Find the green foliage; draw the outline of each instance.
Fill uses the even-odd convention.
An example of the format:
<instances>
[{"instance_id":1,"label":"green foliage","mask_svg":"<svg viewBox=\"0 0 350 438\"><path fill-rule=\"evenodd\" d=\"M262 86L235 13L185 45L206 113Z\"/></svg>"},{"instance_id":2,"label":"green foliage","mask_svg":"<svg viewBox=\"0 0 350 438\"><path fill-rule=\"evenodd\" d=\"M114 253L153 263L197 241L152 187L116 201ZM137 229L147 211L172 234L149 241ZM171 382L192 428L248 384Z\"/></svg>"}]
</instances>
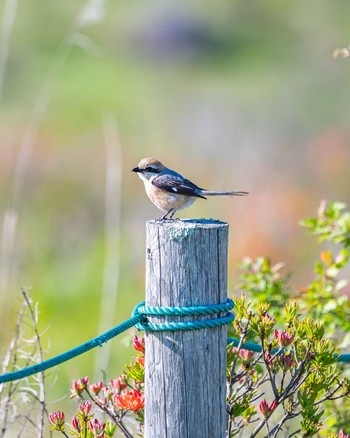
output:
<instances>
[{"instance_id":1,"label":"green foliage","mask_svg":"<svg viewBox=\"0 0 350 438\"><path fill-rule=\"evenodd\" d=\"M350 430L350 424L347 414L350 407L350 382L341 366L337 361L337 347L343 348L350 345L350 306L347 296L341 294L346 282L341 276L349 260L350 242L350 212L345 209L345 204L335 202L327 204L323 202L319 208L317 217L301 221L311 234L319 236L320 242L329 241L335 249L320 252L320 261L314 265L314 278L308 286L296 291L288 285L290 275L281 275L282 263L272 265L268 258L247 259L243 260L240 288L243 294L235 299L235 320L233 324L235 336L240 338L239 348L229 347L228 376L229 437L241 434L244 427L254 422L254 430L249 433L251 437L257 436L263 427L267 428L268 436L282 436L282 428L289 430L291 420L295 419L290 433L299 436L328 436L346 436L344 430ZM248 355L243 344L248 340L254 340L262 345L262 352ZM274 401L269 405L263 397L268 383Z\"/></svg>"},{"instance_id":2,"label":"green foliage","mask_svg":"<svg viewBox=\"0 0 350 438\"><path fill-rule=\"evenodd\" d=\"M310 233L319 236L320 241L330 241L335 247L335 253L329 250L320 252L320 261L315 264L315 279L305 288L301 290L303 304L310 318L317 319L323 321L328 333L332 335L335 342L342 348L344 348L350 345L350 306L348 298L344 295L339 294L347 284L347 280L340 278L342 271L348 262L350 253L350 211L344 211L345 204L337 202L328 203L322 202L316 218L306 219L300 223L307 228Z\"/></svg>"},{"instance_id":3,"label":"green foliage","mask_svg":"<svg viewBox=\"0 0 350 438\"><path fill-rule=\"evenodd\" d=\"M328 240L338 244L340 244L346 248L350 247L350 211L342 211L346 208L346 204L338 202L333 202L327 203L323 201L320 206L318 212L318 216L315 218L311 218L301 221L302 225L308 228L310 233L319 236L320 241Z\"/></svg>"},{"instance_id":4,"label":"green foliage","mask_svg":"<svg viewBox=\"0 0 350 438\"><path fill-rule=\"evenodd\" d=\"M265 257L259 257L254 260L250 258L246 257L241 264L241 269L243 270L239 287L250 294L252 302L256 304L259 300L262 303L269 303L273 308L277 318L280 314L280 310L284 308L285 303L289 296L287 284L289 279L288 275L284 277L280 277L280 269L284 266L282 263L272 266L270 260Z\"/></svg>"}]
</instances>

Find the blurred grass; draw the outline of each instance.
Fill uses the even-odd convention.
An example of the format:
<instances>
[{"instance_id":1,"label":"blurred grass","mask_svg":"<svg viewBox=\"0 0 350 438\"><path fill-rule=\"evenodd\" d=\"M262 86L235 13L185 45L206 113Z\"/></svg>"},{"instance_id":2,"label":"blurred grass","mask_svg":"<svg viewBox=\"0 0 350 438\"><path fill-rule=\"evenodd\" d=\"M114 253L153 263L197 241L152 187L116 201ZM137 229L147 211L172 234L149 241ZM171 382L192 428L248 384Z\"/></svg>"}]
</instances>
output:
<instances>
[{"instance_id":1,"label":"blurred grass","mask_svg":"<svg viewBox=\"0 0 350 438\"><path fill-rule=\"evenodd\" d=\"M144 256L144 221L159 214L145 197L140 183L128 171L144 156L153 154L207 188L231 188L251 191L250 199L200 202L179 216L213 216L230 222L230 284L232 288L240 256L270 254L274 261L285 260L292 271L299 271L295 281L306 282L309 274L304 262L316 257L313 244L296 225L300 218L314 213L320 198L346 200L349 196L349 145L348 104L350 96L347 60L333 60L330 55L335 48L349 44L348 20L350 4L321 0L256 3L241 0L214 5L210 2L150 2L143 4L134 1L102 2L106 13L93 24L83 26L74 40L85 47L72 44L48 92L48 106L41 121L17 211L19 215L10 288L5 293L10 299L9 319L15 316L15 297L20 286L32 285L34 298L40 302L42 328L50 327L46 337L52 340L48 356L54 355L96 336L105 257L104 208L106 160L100 114L107 112L115 115L119 128L123 152L123 177L121 209L120 277L116 324L128 317L134 305L143 298ZM1 214L8 206L14 168L24 131L48 70L78 10L85 2L50 2L32 0L19 3L11 43L0 110L0 196ZM71 380L92 373L95 351L60 367L60 383L49 396L52 400L66 393ZM115 377L127 361L130 351L115 340L109 375ZM8 339L8 333L1 333L1 340Z\"/></svg>"}]
</instances>

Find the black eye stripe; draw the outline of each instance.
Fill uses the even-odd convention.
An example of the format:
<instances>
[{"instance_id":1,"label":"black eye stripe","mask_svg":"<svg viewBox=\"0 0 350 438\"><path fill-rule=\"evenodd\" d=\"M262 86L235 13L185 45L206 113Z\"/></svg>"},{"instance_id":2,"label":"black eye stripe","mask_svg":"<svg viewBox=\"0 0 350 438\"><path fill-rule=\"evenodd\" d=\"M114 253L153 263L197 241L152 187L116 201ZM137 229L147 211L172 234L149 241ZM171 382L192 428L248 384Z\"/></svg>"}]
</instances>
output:
<instances>
[{"instance_id":1,"label":"black eye stripe","mask_svg":"<svg viewBox=\"0 0 350 438\"><path fill-rule=\"evenodd\" d=\"M157 169L150 166L147 166L145 169L146 172L157 173L158 173L161 171Z\"/></svg>"}]
</instances>

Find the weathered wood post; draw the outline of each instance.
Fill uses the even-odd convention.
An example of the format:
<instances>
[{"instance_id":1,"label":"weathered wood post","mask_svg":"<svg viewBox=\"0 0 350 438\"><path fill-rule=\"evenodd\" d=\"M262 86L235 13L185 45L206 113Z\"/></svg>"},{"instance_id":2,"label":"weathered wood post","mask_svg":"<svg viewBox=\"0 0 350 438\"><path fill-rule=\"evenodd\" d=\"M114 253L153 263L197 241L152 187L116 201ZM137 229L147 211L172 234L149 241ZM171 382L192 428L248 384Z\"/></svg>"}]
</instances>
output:
<instances>
[{"instance_id":1,"label":"weathered wood post","mask_svg":"<svg viewBox=\"0 0 350 438\"><path fill-rule=\"evenodd\" d=\"M224 326L215 328L188 331L162 332L147 332L146 337L145 414L145 438L224 438L226 430L226 386L225 379L227 328ZM225 303L227 299L227 258L228 224L212 220L183 220L170 222L147 221L146 266L146 306L192 306ZM151 322L174 321L175 317L150 318ZM211 319L212 316L188 316L181 320Z\"/></svg>"}]
</instances>

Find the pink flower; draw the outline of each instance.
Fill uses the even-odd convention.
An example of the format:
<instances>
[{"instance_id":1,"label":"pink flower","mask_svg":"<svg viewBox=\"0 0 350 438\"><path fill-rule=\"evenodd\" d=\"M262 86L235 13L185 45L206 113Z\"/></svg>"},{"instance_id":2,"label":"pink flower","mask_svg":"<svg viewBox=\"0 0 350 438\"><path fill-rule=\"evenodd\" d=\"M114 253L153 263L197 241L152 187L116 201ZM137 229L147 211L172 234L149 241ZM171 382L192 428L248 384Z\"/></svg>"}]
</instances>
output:
<instances>
[{"instance_id":1,"label":"pink flower","mask_svg":"<svg viewBox=\"0 0 350 438\"><path fill-rule=\"evenodd\" d=\"M108 404L108 401L106 397L102 397L100 398L96 397L95 399L96 403L97 403L101 406L103 407L104 406Z\"/></svg>"},{"instance_id":2,"label":"pink flower","mask_svg":"<svg viewBox=\"0 0 350 438\"><path fill-rule=\"evenodd\" d=\"M266 417L268 413L269 409L269 407L267 401L264 399L260 402L259 407L259 408L263 416Z\"/></svg>"},{"instance_id":3,"label":"pink flower","mask_svg":"<svg viewBox=\"0 0 350 438\"><path fill-rule=\"evenodd\" d=\"M58 411L57 412L49 413L48 418L49 416L49 422L51 423L50 428L51 430L64 431L65 425L65 417L64 412Z\"/></svg>"},{"instance_id":4,"label":"pink flower","mask_svg":"<svg viewBox=\"0 0 350 438\"><path fill-rule=\"evenodd\" d=\"M123 410L130 410L134 412L136 412L144 407L144 395L139 392L138 390L134 389L131 391L127 391L125 392L121 395L115 395L114 397L114 401L118 407L119 408Z\"/></svg>"},{"instance_id":5,"label":"pink flower","mask_svg":"<svg viewBox=\"0 0 350 438\"><path fill-rule=\"evenodd\" d=\"M85 402L79 405L79 413L82 419L86 421L90 419L89 412L91 411L92 405L90 401L86 400Z\"/></svg>"},{"instance_id":6,"label":"pink flower","mask_svg":"<svg viewBox=\"0 0 350 438\"><path fill-rule=\"evenodd\" d=\"M239 352L239 354L240 358L244 361L248 361L254 354L254 352L249 350L241 349Z\"/></svg>"},{"instance_id":7,"label":"pink flower","mask_svg":"<svg viewBox=\"0 0 350 438\"><path fill-rule=\"evenodd\" d=\"M90 391L95 395L97 396L101 390L103 386L103 382L101 381L97 382L99 383L94 383L89 386Z\"/></svg>"},{"instance_id":8,"label":"pink flower","mask_svg":"<svg viewBox=\"0 0 350 438\"><path fill-rule=\"evenodd\" d=\"M135 335L133 339L133 346L135 350L142 353L143 355L145 352L145 338L139 338Z\"/></svg>"},{"instance_id":9,"label":"pink flower","mask_svg":"<svg viewBox=\"0 0 350 438\"><path fill-rule=\"evenodd\" d=\"M350 435L348 434L344 434L346 433L342 430L344 429L340 429L338 436L340 438L350 438Z\"/></svg>"},{"instance_id":10,"label":"pink flower","mask_svg":"<svg viewBox=\"0 0 350 438\"><path fill-rule=\"evenodd\" d=\"M265 363L266 361L267 365L271 365L271 367L275 366L277 361L277 357L276 356L271 354L270 352L266 351L265 352Z\"/></svg>"},{"instance_id":11,"label":"pink flower","mask_svg":"<svg viewBox=\"0 0 350 438\"><path fill-rule=\"evenodd\" d=\"M127 376L125 375L121 375L121 376L115 379L110 381L112 387L119 393L123 391L127 386L126 380L127 382Z\"/></svg>"},{"instance_id":12,"label":"pink flower","mask_svg":"<svg viewBox=\"0 0 350 438\"><path fill-rule=\"evenodd\" d=\"M260 402L259 407L259 408L262 414L265 418L269 416L275 410L277 406L277 403L275 399L269 406L265 399L264 399Z\"/></svg>"},{"instance_id":13,"label":"pink flower","mask_svg":"<svg viewBox=\"0 0 350 438\"><path fill-rule=\"evenodd\" d=\"M286 330L275 330L274 333L275 339L277 339L280 347L283 348L284 348L291 344L291 343L293 339L293 335L289 335Z\"/></svg>"},{"instance_id":14,"label":"pink flower","mask_svg":"<svg viewBox=\"0 0 350 438\"><path fill-rule=\"evenodd\" d=\"M81 429L79 420L75 415L72 419L72 426L76 431L80 432Z\"/></svg>"},{"instance_id":15,"label":"pink flower","mask_svg":"<svg viewBox=\"0 0 350 438\"><path fill-rule=\"evenodd\" d=\"M94 438L104 438L105 424L101 424L96 418L94 420L89 422L88 424L89 428L92 433Z\"/></svg>"},{"instance_id":16,"label":"pink flower","mask_svg":"<svg viewBox=\"0 0 350 438\"><path fill-rule=\"evenodd\" d=\"M270 405L269 408L270 413L271 413L276 409L277 405L277 401L275 400L273 400Z\"/></svg>"},{"instance_id":17,"label":"pink flower","mask_svg":"<svg viewBox=\"0 0 350 438\"><path fill-rule=\"evenodd\" d=\"M105 385L102 389L102 393L105 398L109 401L112 399L113 392L110 387L106 386Z\"/></svg>"},{"instance_id":18,"label":"pink flower","mask_svg":"<svg viewBox=\"0 0 350 438\"><path fill-rule=\"evenodd\" d=\"M89 383L89 379L86 375L86 377L73 382L70 388L71 393L70 398L76 397L80 397L80 396L85 389Z\"/></svg>"}]
</instances>

